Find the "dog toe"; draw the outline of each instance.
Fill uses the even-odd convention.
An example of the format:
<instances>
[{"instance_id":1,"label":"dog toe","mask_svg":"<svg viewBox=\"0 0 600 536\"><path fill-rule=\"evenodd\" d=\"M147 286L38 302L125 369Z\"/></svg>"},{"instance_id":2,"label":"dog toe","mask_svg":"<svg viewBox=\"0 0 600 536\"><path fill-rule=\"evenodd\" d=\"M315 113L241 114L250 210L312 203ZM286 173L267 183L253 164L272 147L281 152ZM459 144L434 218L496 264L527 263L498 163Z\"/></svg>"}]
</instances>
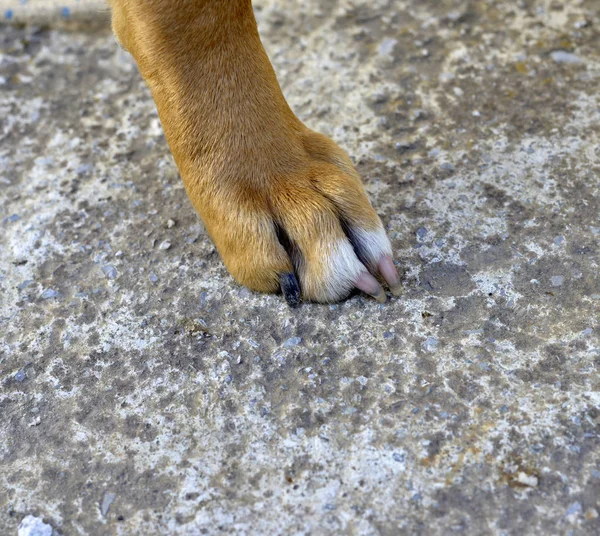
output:
<instances>
[{"instance_id":1,"label":"dog toe","mask_svg":"<svg viewBox=\"0 0 600 536\"><path fill-rule=\"evenodd\" d=\"M386 281L395 294L399 291L400 281L392 259L391 246L379 219L370 205L364 191L353 188L356 195L347 206L336 202L335 196L325 195L312 180L296 180L288 182L276 193L272 202L272 210L280 228L279 236L294 266L304 299L320 302L335 302L348 296L356 288L372 296L381 303L386 301L385 292L376 276ZM355 182L353 178L335 170L334 177L328 177L327 181ZM317 174L328 173L332 170L316 170Z\"/></svg>"}]
</instances>

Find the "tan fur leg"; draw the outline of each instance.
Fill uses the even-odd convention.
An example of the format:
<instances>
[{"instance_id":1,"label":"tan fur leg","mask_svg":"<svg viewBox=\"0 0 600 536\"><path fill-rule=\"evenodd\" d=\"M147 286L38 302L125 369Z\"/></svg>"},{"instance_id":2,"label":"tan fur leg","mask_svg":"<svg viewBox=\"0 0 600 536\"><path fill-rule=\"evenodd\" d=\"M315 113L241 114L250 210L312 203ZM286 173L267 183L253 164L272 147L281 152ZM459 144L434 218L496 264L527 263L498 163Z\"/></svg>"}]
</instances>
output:
<instances>
[{"instance_id":1,"label":"tan fur leg","mask_svg":"<svg viewBox=\"0 0 600 536\"><path fill-rule=\"evenodd\" d=\"M120 43L132 53L154 97L165 133L191 200L206 225L227 268L239 282L257 291L274 292L283 278L288 295L296 273L305 299L328 302L344 298L356 286L383 301L386 295L375 277L383 276L396 294L401 286L391 258L391 248L380 221L367 198L361 182L347 155L331 140L308 129L295 116L286 103L259 37L250 0L110 0L113 8L113 29Z\"/></svg>"}]
</instances>

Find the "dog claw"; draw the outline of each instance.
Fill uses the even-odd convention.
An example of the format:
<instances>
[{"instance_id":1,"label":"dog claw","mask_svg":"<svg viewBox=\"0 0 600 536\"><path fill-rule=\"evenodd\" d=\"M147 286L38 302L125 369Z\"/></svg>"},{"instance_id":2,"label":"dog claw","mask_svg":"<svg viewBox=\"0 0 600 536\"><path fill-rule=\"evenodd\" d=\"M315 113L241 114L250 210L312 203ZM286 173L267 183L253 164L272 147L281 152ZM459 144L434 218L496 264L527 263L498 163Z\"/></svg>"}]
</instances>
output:
<instances>
[{"instance_id":1,"label":"dog claw","mask_svg":"<svg viewBox=\"0 0 600 536\"><path fill-rule=\"evenodd\" d=\"M299 285L296 276L292 273L285 273L280 275L280 286L283 294L286 301L290 307L294 308L299 306L301 301L301 293Z\"/></svg>"},{"instance_id":2,"label":"dog claw","mask_svg":"<svg viewBox=\"0 0 600 536\"><path fill-rule=\"evenodd\" d=\"M378 268L381 275L389 285L390 290L394 296L399 296L402 292L402 287L398 273L392 259L387 254L380 259Z\"/></svg>"},{"instance_id":3,"label":"dog claw","mask_svg":"<svg viewBox=\"0 0 600 536\"><path fill-rule=\"evenodd\" d=\"M362 291L370 295L376 299L380 303L385 303L387 299L386 293L377 280L370 274L364 271L356 280L354 283L357 288Z\"/></svg>"}]
</instances>

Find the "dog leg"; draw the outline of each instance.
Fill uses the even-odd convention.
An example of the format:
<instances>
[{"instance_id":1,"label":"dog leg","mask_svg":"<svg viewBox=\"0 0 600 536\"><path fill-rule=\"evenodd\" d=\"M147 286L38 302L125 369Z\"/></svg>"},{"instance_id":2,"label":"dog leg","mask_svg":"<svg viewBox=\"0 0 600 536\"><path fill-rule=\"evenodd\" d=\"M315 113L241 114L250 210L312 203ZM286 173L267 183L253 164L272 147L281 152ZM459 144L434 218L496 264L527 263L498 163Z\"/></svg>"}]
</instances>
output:
<instances>
[{"instance_id":1,"label":"dog leg","mask_svg":"<svg viewBox=\"0 0 600 536\"><path fill-rule=\"evenodd\" d=\"M304 299L327 303L340 300L357 288L385 302L385 293L379 282L385 280L394 294L400 293L400 281L392 259L391 246L380 221L347 154L331 140L306 128L289 108L261 42L250 0L112 0L113 31L120 42L133 56L154 97L163 128L192 203L203 220L228 270L240 283L258 291L275 292L281 286L290 304L298 301L300 293Z\"/></svg>"}]
</instances>

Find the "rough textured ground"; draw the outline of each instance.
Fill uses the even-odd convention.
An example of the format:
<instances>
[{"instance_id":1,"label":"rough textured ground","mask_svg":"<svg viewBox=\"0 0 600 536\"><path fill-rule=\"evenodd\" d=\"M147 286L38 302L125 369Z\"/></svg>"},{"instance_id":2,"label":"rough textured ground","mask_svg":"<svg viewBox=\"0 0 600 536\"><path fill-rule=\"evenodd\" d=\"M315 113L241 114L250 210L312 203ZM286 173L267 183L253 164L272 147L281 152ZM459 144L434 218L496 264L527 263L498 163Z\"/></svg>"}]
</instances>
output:
<instances>
[{"instance_id":1,"label":"rough textured ground","mask_svg":"<svg viewBox=\"0 0 600 536\"><path fill-rule=\"evenodd\" d=\"M280 297L258 295L237 286L224 268L184 193L149 95L134 66L107 31L78 33L30 28L0 27L0 534L14 534L25 516L35 516L61 534L598 534L600 530L600 251L600 19L597 0L477 2L446 0L262 2L255 6L263 37L291 105L310 126L329 134L352 154L390 234L399 263L405 268L405 295L382 306L358 295L340 305L288 308Z\"/></svg>"}]
</instances>

